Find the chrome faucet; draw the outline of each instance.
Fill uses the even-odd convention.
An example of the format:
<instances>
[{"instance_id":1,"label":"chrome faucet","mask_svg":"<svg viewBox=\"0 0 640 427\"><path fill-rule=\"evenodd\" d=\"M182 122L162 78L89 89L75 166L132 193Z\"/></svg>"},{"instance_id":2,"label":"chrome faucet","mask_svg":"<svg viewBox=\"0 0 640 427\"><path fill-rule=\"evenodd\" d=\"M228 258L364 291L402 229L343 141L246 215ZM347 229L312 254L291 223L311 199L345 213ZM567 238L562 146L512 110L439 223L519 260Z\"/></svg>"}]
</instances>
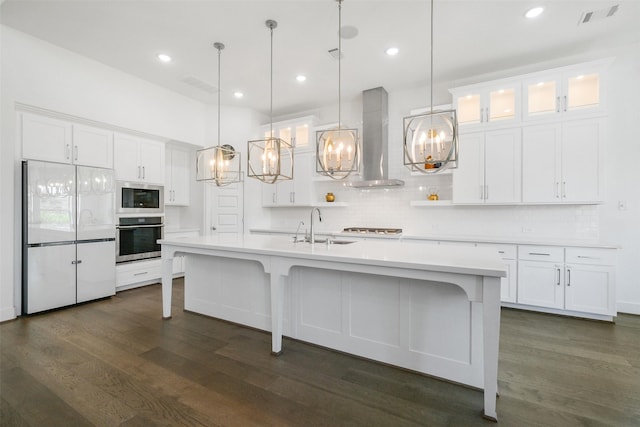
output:
<instances>
[{"instance_id":1,"label":"chrome faucet","mask_svg":"<svg viewBox=\"0 0 640 427\"><path fill-rule=\"evenodd\" d=\"M296 243L300 241L298 238L298 234L300 229L300 227L304 225L304 222L302 221L300 221L298 225L296 230L294 239L294 243Z\"/></svg>"},{"instance_id":2,"label":"chrome faucet","mask_svg":"<svg viewBox=\"0 0 640 427\"><path fill-rule=\"evenodd\" d=\"M322 222L322 218L320 210L316 207L317 208L312 208L310 216L310 243L313 244L315 243L314 222L314 212L317 211L318 213L318 218L320 222Z\"/></svg>"}]
</instances>

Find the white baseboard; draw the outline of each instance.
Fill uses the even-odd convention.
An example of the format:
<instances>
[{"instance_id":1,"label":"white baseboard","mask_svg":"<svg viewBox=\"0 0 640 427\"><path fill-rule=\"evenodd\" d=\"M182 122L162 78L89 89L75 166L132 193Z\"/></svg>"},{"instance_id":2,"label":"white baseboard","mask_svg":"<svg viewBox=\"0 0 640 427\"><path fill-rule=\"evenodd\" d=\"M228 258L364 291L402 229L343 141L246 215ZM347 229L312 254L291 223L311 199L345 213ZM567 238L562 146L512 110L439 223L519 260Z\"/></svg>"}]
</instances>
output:
<instances>
[{"instance_id":1,"label":"white baseboard","mask_svg":"<svg viewBox=\"0 0 640 427\"><path fill-rule=\"evenodd\" d=\"M2 322L15 319L16 318L16 314L15 310L13 306L9 307L5 307L0 309L0 322Z\"/></svg>"},{"instance_id":2,"label":"white baseboard","mask_svg":"<svg viewBox=\"0 0 640 427\"><path fill-rule=\"evenodd\" d=\"M640 303L624 302L617 302L617 311L621 313L640 315Z\"/></svg>"}]
</instances>

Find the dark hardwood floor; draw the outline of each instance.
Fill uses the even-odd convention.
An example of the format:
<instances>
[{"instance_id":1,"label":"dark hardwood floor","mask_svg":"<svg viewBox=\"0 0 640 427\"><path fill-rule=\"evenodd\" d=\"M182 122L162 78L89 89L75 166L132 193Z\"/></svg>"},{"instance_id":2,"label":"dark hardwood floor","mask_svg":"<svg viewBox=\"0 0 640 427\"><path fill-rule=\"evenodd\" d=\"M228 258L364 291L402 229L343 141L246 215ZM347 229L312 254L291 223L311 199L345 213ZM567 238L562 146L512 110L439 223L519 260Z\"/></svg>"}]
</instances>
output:
<instances>
[{"instance_id":1,"label":"dark hardwood floor","mask_svg":"<svg viewBox=\"0 0 640 427\"><path fill-rule=\"evenodd\" d=\"M270 334L182 311L183 287L180 279L174 287L173 320L161 320L161 290L159 284L124 292L108 299L0 324L0 426L192 426L263 426L267 425L318 426L362 425L367 426L402 426L406 425L457 426L494 425L481 418L482 392L287 339L282 357L270 357ZM502 314L499 373L498 426L640 426L640 316L621 315L614 324L505 309Z\"/></svg>"}]
</instances>

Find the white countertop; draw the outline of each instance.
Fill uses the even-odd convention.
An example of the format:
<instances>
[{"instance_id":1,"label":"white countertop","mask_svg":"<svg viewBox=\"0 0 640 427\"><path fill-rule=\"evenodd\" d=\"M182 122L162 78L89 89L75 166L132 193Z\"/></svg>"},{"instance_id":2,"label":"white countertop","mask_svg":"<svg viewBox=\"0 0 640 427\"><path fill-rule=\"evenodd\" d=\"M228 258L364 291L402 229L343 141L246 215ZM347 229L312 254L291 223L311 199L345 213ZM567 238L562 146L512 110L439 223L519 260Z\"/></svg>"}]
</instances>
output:
<instances>
[{"instance_id":1,"label":"white countertop","mask_svg":"<svg viewBox=\"0 0 640 427\"><path fill-rule=\"evenodd\" d=\"M265 236L249 235L244 237L234 238L214 236L184 237L178 239L166 238L158 241L163 245L211 250L280 256L346 263L371 265L422 270L500 277L507 277L504 263L493 249L480 247L456 247L438 246L407 240L356 241L350 244L335 244L317 243L313 245L304 242L294 243L288 236ZM341 240L349 240L347 236L341 236Z\"/></svg>"},{"instance_id":2,"label":"white countertop","mask_svg":"<svg viewBox=\"0 0 640 427\"><path fill-rule=\"evenodd\" d=\"M608 242L604 242L596 240L561 238L557 239L537 237L507 237L485 236L478 235L470 236L430 235L416 235L403 233L399 235L362 234L360 233L345 233L341 231L317 231L315 235L322 236L332 236L337 238L346 239L353 237L372 239L385 239L409 241L437 241L483 243L548 246L559 246L582 247L612 249L620 249L619 245ZM252 229L249 231L253 233L272 234L284 234L290 236L295 235L295 230L278 228L272 229ZM298 234L302 236L304 232Z\"/></svg>"}]
</instances>

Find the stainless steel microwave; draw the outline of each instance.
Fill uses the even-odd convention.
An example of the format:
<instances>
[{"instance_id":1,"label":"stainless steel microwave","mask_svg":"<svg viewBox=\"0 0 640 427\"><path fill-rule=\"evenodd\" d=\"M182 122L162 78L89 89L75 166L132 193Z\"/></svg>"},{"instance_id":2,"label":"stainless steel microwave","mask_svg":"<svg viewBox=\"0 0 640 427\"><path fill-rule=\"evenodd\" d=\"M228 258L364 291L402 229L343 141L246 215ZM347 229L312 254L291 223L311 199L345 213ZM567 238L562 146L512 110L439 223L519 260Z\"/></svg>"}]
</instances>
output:
<instances>
[{"instance_id":1,"label":"stainless steel microwave","mask_svg":"<svg viewBox=\"0 0 640 427\"><path fill-rule=\"evenodd\" d=\"M164 186L124 182L126 181L117 181L117 194L116 192L117 201L116 205L118 214L160 214L164 213Z\"/></svg>"}]
</instances>

